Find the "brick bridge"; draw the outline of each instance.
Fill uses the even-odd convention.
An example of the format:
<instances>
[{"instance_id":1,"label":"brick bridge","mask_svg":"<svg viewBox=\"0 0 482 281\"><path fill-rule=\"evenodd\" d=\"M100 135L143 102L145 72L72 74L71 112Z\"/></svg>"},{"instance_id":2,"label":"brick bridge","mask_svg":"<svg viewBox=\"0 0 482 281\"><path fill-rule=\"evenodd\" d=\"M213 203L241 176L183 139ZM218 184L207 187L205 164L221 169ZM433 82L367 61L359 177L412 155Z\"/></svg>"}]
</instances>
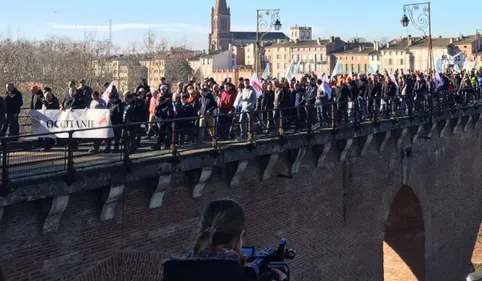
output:
<instances>
[{"instance_id":1,"label":"brick bridge","mask_svg":"<svg viewBox=\"0 0 482 281\"><path fill-rule=\"evenodd\" d=\"M397 122L387 121L377 124L364 124L357 130L350 128L323 131L312 135L300 134L259 141L253 144L232 144L220 150L208 149L186 152L180 156L160 155L139 157L133 160L133 169L125 169L122 163L80 169L75 173L75 181L66 183L63 172L50 172L11 181L10 194L2 199L0 234L0 266L4 280L160 280L162 260L172 254L183 254L192 244L201 210L212 199L222 197L234 198L243 204L247 215L247 243L259 247L275 246L280 237L287 237L289 245L297 249L297 258L291 262L294 280L462 280L467 273L482 216L480 188L482 177L481 107L471 107L434 117L417 119L403 118Z\"/></svg>"}]
</instances>

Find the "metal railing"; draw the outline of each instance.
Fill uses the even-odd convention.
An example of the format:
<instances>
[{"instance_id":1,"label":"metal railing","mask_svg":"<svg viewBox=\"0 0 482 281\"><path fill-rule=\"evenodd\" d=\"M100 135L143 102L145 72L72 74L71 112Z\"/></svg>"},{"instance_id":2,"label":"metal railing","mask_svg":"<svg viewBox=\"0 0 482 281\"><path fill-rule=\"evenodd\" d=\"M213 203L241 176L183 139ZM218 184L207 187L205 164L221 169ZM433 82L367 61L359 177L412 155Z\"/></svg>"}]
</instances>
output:
<instances>
[{"instance_id":1,"label":"metal railing","mask_svg":"<svg viewBox=\"0 0 482 281\"><path fill-rule=\"evenodd\" d=\"M59 172L66 173L68 182L75 180L75 170L118 163L123 164L126 169L131 169L134 160L164 156L177 156L196 151L210 149L219 150L240 142L253 143L266 139L282 139L290 135L306 135L311 136L322 131L336 131L348 128L359 130L362 125L376 125L382 122L396 122L401 118L418 119L428 123L435 117L472 107L478 107L481 100L480 91L460 90L431 93L410 97L359 99L355 101L325 102L319 105L277 108L200 117L180 118L162 121L130 123L92 129L81 129L66 131L68 138L62 139L51 139L52 133L40 134L30 134L0 138L1 189L4 193L12 179L18 179ZM79 139L74 137L75 132L104 129L112 128L117 136L119 147L112 152L94 153L87 151L96 144L102 146L102 140ZM139 140L147 132L141 128L156 127L159 140ZM241 132L246 132L246 138L235 140L234 136L239 136ZM50 148L45 152L40 151L46 147ZM103 141L107 145L111 146L108 141ZM19 141L11 142L18 137Z\"/></svg>"}]
</instances>

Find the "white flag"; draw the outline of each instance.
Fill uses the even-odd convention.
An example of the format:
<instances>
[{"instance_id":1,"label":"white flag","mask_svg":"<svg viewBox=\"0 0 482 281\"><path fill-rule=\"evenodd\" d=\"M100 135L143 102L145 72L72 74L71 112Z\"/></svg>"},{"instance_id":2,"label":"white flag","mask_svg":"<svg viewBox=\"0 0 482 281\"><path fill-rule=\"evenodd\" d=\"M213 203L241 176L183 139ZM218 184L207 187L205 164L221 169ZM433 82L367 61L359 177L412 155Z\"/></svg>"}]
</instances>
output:
<instances>
[{"instance_id":1,"label":"white flag","mask_svg":"<svg viewBox=\"0 0 482 281\"><path fill-rule=\"evenodd\" d=\"M250 81L250 85L252 86L256 93L257 98L259 98L262 94L261 84L259 80L256 72L254 72Z\"/></svg>"},{"instance_id":2,"label":"white flag","mask_svg":"<svg viewBox=\"0 0 482 281\"><path fill-rule=\"evenodd\" d=\"M109 101L109 99L110 93L111 93L113 88L114 82L112 81L106 89L102 95L101 98L102 99L106 102L106 105Z\"/></svg>"}]
</instances>

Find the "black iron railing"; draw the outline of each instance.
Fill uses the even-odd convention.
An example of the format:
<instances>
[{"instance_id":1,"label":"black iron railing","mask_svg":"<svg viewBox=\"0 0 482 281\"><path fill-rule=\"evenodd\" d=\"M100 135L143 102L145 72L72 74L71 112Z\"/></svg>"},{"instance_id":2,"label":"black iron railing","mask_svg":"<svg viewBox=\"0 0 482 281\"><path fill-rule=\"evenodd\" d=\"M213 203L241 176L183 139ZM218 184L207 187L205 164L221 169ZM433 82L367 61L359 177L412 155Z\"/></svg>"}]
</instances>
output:
<instances>
[{"instance_id":1,"label":"black iron railing","mask_svg":"<svg viewBox=\"0 0 482 281\"><path fill-rule=\"evenodd\" d=\"M151 157L168 156L177 156L199 150L212 149L219 150L238 143L254 143L263 139L284 138L289 135L312 135L322 131L337 131L346 128L358 129L362 126L376 125L382 122L396 122L401 118L417 119L430 123L435 117L479 105L480 91L460 90L458 91L442 91L411 97L389 98L359 99L355 101L326 102L320 105L267 109L249 112L237 112L204 117L180 118L170 120L113 125L108 127L121 132L119 136L119 147L113 151L92 150L95 142L101 147L105 146L105 141L74 138L75 132L102 129L106 128L86 129L67 131L68 139L51 139L51 133L41 134L26 134L0 138L1 154L2 190L7 190L10 180L60 172L67 173L67 181L74 180L76 171L84 168L121 163L128 169L132 169L132 161ZM156 128L160 141L146 137L143 129L150 126ZM239 139L241 131L246 132L245 137ZM12 139L20 139L13 143ZM204 122L206 126L200 127Z\"/></svg>"}]
</instances>

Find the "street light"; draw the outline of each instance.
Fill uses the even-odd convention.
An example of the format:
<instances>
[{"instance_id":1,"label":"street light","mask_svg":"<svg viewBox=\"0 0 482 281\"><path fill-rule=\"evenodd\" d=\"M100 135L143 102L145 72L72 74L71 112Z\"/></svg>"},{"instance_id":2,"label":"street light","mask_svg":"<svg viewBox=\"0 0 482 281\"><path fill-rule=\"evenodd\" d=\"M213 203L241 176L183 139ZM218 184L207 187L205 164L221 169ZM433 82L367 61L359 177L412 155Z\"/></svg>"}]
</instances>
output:
<instances>
[{"instance_id":1,"label":"street light","mask_svg":"<svg viewBox=\"0 0 482 281\"><path fill-rule=\"evenodd\" d=\"M429 50L428 58L429 56L428 65L428 71L432 70L433 62L432 42L431 25L431 15L430 2L426 2L422 3L407 4L403 6L403 15L400 21L403 27L407 27L411 23L416 28L424 33L426 38L428 32L428 52Z\"/></svg>"},{"instance_id":2,"label":"street light","mask_svg":"<svg viewBox=\"0 0 482 281\"><path fill-rule=\"evenodd\" d=\"M256 34L255 57L255 70L257 74L260 67L261 69L261 60L260 47L260 43L265 35L269 33L273 28L277 31L281 30L282 25L279 19L279 9L257 9L257 27Z\"/></svg>"}]
</instances>

